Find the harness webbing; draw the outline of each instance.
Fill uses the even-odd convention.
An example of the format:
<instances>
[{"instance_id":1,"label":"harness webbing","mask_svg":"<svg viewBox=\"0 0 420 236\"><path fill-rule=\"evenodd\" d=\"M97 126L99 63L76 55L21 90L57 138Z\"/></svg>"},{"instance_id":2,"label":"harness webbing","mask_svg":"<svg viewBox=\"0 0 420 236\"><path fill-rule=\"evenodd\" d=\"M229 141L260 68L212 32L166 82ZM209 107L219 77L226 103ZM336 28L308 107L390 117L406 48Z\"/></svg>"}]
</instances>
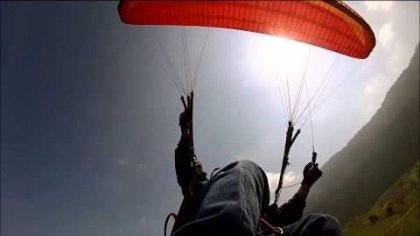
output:
<instances>
[{"instance_id":1,"label":"harness webbing","mask_svg":"<svg viewBox=\"0 0 420 236\"><path fill-rule=\"evenodd\" d=\"M167 226L170 218L172 217L174 218L174 222L176 222L177 216L175 213L169 213L165 220L164 227L164 236L167 236Z\"/></svg>"}]
</instances>

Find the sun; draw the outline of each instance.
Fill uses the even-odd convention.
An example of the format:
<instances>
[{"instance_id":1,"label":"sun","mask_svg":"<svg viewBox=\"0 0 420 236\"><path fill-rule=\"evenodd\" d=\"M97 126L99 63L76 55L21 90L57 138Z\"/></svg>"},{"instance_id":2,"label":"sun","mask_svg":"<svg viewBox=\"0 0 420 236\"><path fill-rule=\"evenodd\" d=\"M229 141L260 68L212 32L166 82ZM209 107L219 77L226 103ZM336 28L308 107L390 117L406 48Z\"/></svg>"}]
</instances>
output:
<instances>
[{"instance_id":1,"label":"sun","mask_svg":"<svg viewBox=\"0 0 420 236\"><path fill-rule=\"evenodd\" d=\"M276 79L284 77L287 73L288 78L292 80L300 75L306 65L308 58L310 45L284 38L264 35L257 35L251 41L249 45L249 54L255 64L254 65L265 77L269 77L271 79Z\"/></svg>"}]
</instances>

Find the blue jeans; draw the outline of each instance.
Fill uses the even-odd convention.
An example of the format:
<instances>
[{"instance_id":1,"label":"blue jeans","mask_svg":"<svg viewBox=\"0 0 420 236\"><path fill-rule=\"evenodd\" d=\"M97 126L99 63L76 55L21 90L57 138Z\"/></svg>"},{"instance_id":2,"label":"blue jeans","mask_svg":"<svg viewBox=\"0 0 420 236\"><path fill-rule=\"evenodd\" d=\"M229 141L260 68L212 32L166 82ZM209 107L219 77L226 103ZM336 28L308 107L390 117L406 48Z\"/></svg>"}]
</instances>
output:
<instances>
[{"instance_id":1,"label":"blue jeans","mask_svg":"<svg viewBox=\"0 0 420 236\"><path fill-rule=\"evenodd\" d=\"M176 230L173 234L175 236L190 236L196 235L203 236L207 235L218 236L255 236L257 232L259 219L268 206L269 202L269 190L267 178L264 171L256 164L250 161L239 161L228 165L215 174L210 180L204 190L205 192L203 199L196 215L195 219ZM323 215L312 215L285 227L286 235L291 236L302 236L306 235L319 236L323 235L328 236L341 236L337 221L331 217Z\"/></svg>"},{"instance_id":2,"label":"blue jeans","mask_svg":"<svg viewBox=\"0 0 420 236\"><path fill-rule=\"evenodd\" d=\"M311 215L304 217L300 220L283 228L285 232L284 236L342 236L340 226L336 218L332 216L325 214L311 214Z\"/></svg>"}]
</instances>

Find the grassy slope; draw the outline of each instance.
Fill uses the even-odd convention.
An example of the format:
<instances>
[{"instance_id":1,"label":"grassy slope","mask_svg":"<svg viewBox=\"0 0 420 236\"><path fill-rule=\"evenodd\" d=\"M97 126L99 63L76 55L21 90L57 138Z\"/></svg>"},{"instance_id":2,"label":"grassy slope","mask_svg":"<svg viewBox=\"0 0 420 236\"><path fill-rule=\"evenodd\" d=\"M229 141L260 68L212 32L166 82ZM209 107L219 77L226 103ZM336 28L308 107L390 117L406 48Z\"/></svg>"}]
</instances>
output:
<instances>
[{"instance_id":1,"label":"grassy slope","mask_svg":"<svg viewBox=\"0 0 420 236\"><path fill-rule=\"evenodd\" d=\"M406 236L411 235L415 236L420 235L420 229L419 225L420 215L420 204L419 199L420 187L419 182L420 166L420 162L417 162L415 166L406 173L378 199L371 209L365 214L358 216L347 222L347 224L343 227L344 235L349 236L376 236L385 235L389 236L393 235L402 235Z\"/></svg>"},{"instance_id":2,"label":"grassy slope","mask_svg":"<svg viewBox=\"0 0 420 236\"><path fill-rule=\"evenodd\" d=\"M327 213L335 216L342 222L346 222L356 216L368 211L381 195L405 173L419 158L419 82L420 54L418 45L409 65L403 72L388 92L381 106L369 122L350 140L346 146L332 157L322 166L323 176L315 185L308 198L305 214L317 212Z\"/></svg>"}]
</instances>

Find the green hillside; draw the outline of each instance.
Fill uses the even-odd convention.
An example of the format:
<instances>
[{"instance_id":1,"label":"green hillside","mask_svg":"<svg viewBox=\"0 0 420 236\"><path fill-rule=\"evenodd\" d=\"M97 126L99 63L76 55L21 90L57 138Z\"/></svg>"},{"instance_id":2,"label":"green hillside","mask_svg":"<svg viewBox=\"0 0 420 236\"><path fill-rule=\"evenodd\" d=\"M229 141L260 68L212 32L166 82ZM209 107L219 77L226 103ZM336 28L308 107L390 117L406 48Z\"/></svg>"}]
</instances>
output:
<instances>
[{"instance_id":1,"label":"green hillside","mask_svg":"<svg viewBox=\"0 0 420 236\"><path fill-rule=\"evenodd\" d=\"M369 122L350 140L346 146L332 157L322 166L323 176L316 184L309 195L306 213L318 212L327 213L335 216L343 223L369 210L387 189L391 186L410 168L419 160L419 60L419 44L416 49L410 63L387 93L383 103Z\"/></svg>"},{"instance_id":2,"label":"green hillside","mask_svg":"<svg viewBox=\"0 0 420 236\"><path fill-rule=\"evenodd\" d=\"M375 236L388 235L415 236L420 235L420 229L419 225L420 215L420 206L419 199L420 187L419 182L420 166L420 162L417 162L417 164L401 177L394 185L381 195L379 199L367 213L356 217L348 222L343 228L344 234L346 236Z\"/></svg>"}]
</instances>

